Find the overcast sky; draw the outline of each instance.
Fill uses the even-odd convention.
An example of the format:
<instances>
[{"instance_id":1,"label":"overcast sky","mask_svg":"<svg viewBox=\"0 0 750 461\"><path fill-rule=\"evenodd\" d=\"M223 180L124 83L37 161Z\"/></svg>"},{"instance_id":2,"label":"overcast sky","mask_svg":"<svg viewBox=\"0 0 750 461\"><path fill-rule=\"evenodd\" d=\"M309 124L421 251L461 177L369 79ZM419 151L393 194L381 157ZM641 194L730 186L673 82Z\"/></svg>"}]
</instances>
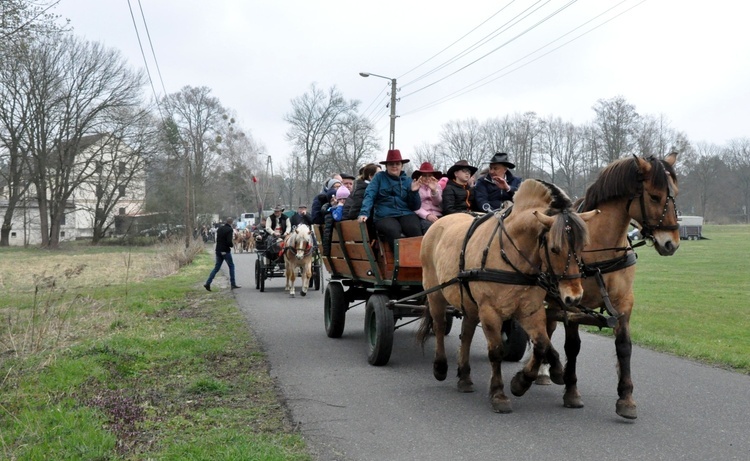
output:
<instances>
[{"instance_id":1,"label":"overcast sky","mask_svg":"<svg viewBox=\"0 0 750 461\"><path fill-rule=\"evenodd\" d=\"M399 85L395 142L406 158L422 142L437 143L441 126L448 121L474 117L481 122L492 117L533 111L543 118L552 115L577 124L593 121L596 100L623 96L640 114L665 115L674 129L685 132L692 141L723 144L733 138L750 137L750 3L736 0L581 0L577 1L487 0L448 1L444 0L130 0L157 94L178 92L184 85L208 87L276 161L291 154L292 148L284 138L289 126L282 119L291 109L291 100L308 92L313 82L325 90L335 85L347 99L361 100L361 112L374 122L385 153L389 137L388 80L376 77L362 78L358 72L370 72L397 79ZM61 0L55 12L70 20L76 34L120 50L132 66L145 66L127 0ZM161 74L163 87L150 49L152 44ZM141 9L152 40L149 45Z\"/></svg>"}]
</instances>

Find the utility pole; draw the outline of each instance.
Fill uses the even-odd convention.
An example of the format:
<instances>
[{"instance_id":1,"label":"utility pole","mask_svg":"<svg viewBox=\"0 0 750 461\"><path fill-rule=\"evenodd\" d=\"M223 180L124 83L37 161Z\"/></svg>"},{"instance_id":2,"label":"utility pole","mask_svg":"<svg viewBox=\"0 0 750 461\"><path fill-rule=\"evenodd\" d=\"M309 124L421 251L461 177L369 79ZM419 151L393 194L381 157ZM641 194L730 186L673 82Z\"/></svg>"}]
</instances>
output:
<instances>
[{"instance_id":1,"label":"utility pole","mask_svg":"<svg viewBox=\"0 0 750 461\"><path fill-rule=\"evenodd\" d=\"M376 74L364 72L360 72L359 75L363 77L367 77L372 76L383 78L391 81L391 90L390 113L390 130L389 149L391 150L395 149L395 130L396 110L396 106L397 78L391 78Z\"/></svg>"}]
</instances>

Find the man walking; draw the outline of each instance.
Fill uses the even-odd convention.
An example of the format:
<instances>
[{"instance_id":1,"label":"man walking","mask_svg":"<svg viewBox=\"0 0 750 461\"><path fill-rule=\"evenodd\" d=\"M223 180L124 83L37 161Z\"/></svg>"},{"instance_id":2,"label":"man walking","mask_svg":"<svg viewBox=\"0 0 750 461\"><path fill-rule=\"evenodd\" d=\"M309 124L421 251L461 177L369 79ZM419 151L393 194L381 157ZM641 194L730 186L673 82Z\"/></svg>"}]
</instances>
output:
<instances>
[{"instance_id":1,"label":"man walking","mask_svg":"<svg viewBox=\"0 0 750 461\"><path fill-rule=\"evenodd\" d=\"M233 246L233 229L232 225L235 219L229 217L221 227L217 230L216 237L216 246L215 250L216 260L215 267L211 272L204 286L207 291L211 291L211 284L214 278L219 271L225 260L229 268L231 289L242 288L236 284L235 275L235 268L232 257L231 250Z\"/></svg>"}]
</instances>

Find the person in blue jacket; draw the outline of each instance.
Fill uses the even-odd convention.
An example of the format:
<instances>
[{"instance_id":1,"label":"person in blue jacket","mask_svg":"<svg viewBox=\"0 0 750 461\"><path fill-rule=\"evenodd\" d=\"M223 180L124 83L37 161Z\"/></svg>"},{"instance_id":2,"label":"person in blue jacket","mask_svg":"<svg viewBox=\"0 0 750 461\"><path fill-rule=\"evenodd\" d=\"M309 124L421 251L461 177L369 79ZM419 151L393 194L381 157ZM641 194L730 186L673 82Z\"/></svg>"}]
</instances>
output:
<instances>
[{"instance_id":1,"label":"person in blue jacket","mask_svg":"<svg viewBox=\"0 0 750 461\"><path fill-rule=\"evenodd\" d=\"M321 213L321 206L328 204L332 196L335 195L336 191L342 184L341 180L333 178L327 181L323 191L314 198L311 207L311 218L314 224L324 224L325 213Z\"/></svg>"},{"instance_id":2,"label":"person in blue jacket","mask_svg":"<svg viewBox=\"0 0 750 461\"><path fill-rule=\"evenodd\" d=\"M388 150L386 160L378 162L385 165L385 171L377 173L365 190L365 195L358 218L359 222L366 222L371 216L375 227L393 249L394 240L400 238L402 234L407 237L422 236L420 219L415 212L421 205L421 199L419 195L419 183L411 179L403 170L403 166L409 159L403 159L399 150Z\"/></svg>"},{"instance_id":3,"label":"person in blue jacket","mask_svg":"<svg viewBox=\"0 0 750 461\"><path fill-rule=\"evenodd\" d=\"M480 177L476 182L474 188L474 197L476 209L485 212L502 208L503 202L512 200L522 181L520 177L514 176L510 170L515 168L515 165L509 161L507 153L499 152L494 154L490 160L490 164L488 173Z\"/></svg>"}]
</instances>

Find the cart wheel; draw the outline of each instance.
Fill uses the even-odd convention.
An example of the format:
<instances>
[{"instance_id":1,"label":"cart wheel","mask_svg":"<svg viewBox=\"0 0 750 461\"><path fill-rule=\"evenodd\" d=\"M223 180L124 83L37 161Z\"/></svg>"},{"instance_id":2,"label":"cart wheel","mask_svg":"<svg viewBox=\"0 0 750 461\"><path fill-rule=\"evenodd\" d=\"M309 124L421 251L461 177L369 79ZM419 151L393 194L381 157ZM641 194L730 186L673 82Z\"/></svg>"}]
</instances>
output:
<instances>
[{"instance_id":1,"label":"cart wheel","mask_svg":"<svg viewBox=\"0 0 750 461\"><path fill-rule=\"evenodd\" d=\"M446 313L445 330L444 334L447 336L450 332L452 329L453 324L454 320L454 316Z\"/></svg>"},{"instance_id":2,"label":"cart wheel","mask_svg":"<svg viewBox=\"0 0 750 461\"><path fill-rule=\"evenodd\" d=\"M260 277L261 265L259 260L256 260L255 267L255 288L259 290L260 284Z\"/></svg>"},{"instance_id":3,"label":"cart wheel","mask_svg":"<svg viewBox=\"0 0 750 461\"><path fill-rule=\"evenodd\" d=\"M371 365L378 366L385 365L389 360L392 351L395 322L393 312L387 308L388 296L380 294L373 294L367 301L366 306L365 329L365 335L368 341L368 361Z\"/></svg>"},{"instance_id":4,"label":"cart wheel","mask_svg":"<svg viewBox=\"0 0 750 461\"><path fill-rule=\"evenodd\" d=\"M345 297L343 286L337 282L331 282L326 288L324 295L324 317L326 333L329 338L340 338L343 333L345 325L345 315L347 310L348 304Z\"/></svg>"},{"instance_id":5,"label":"cart wheel","mask_svg":"<svg viewBox=\"0 0 750 461\"><path fill-rule=\"evenodd\" d=\"M508 320L503 323L502 329L503 335L503 345L505 353L502 361L511 361L516 362L522 359L526 351L529 339L528 335L522 327L518 324L516 320Z\"/></svg>"},{"instance_id":6,"label":"cart wheel","mask_svg":"<svg viewBox=\"0 0 750 461\"><path fill-rule=\"evenodd\" d=\"M259 282L259 286L260 292L264 292L265 290L265 280L268 274L267 275L268 266L263 262L260 263Z\"/></svg>"}]
</instances>

